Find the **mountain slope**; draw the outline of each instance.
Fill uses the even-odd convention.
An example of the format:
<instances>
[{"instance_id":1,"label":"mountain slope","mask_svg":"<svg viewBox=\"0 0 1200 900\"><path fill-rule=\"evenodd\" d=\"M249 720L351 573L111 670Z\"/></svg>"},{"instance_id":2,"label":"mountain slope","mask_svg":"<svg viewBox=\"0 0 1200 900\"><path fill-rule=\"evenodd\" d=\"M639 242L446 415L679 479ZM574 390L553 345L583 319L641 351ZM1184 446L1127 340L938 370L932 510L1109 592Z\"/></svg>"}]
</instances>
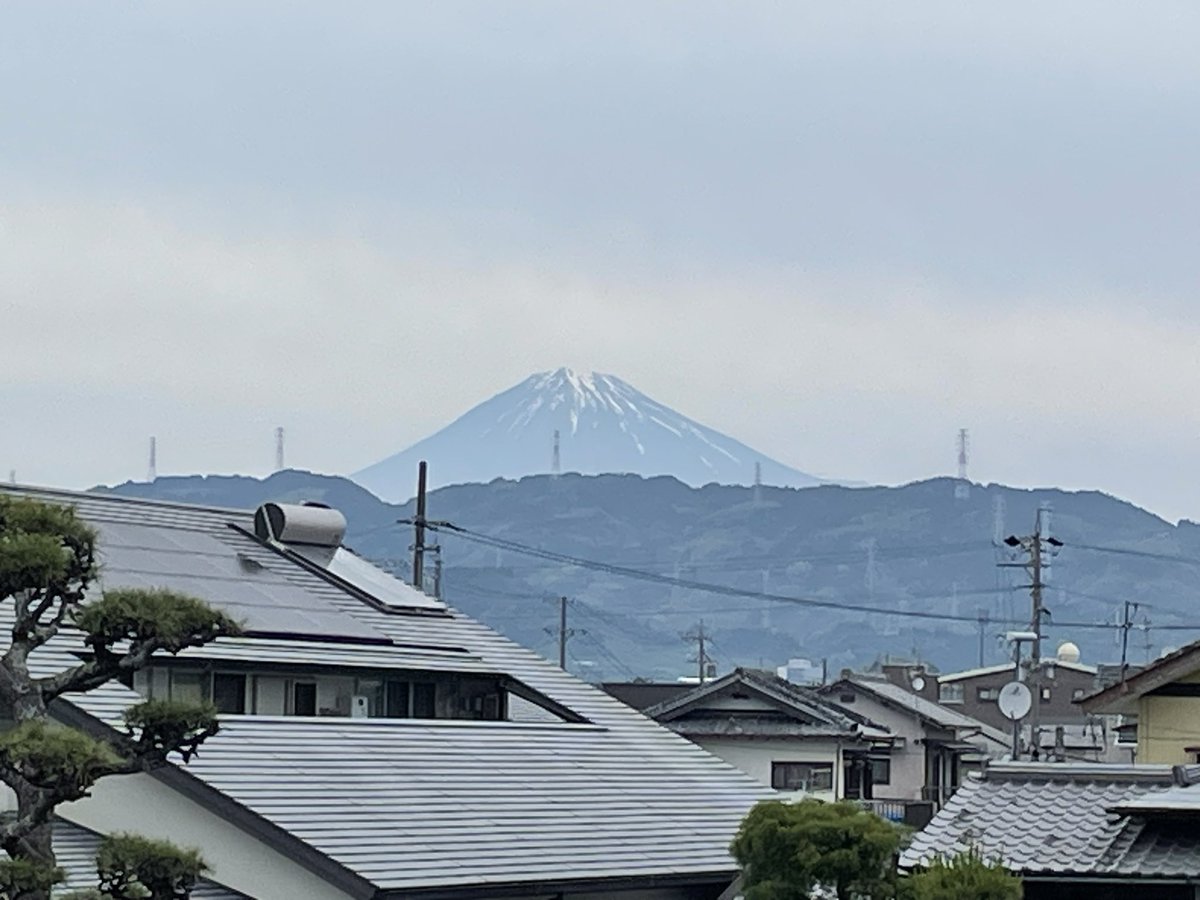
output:
<instances>
[{"instance_id":1,"label":"mountain slope","mask_svg":"<svg viewBox=\"0 0 1200 900\"><path fill-rule=\"evenodd\" d=\"M447 601L551 657L558 596L571 597L570 626L578 631L568 647L575 671L588 677L674 676L689 672L692 648L678 636L703 617L719 666L780 664L790 656L828 659L830 671L871 661L880 654L919 655L946 670L978 664L1003 662L1008 652L996 636L1028 622L1029 598L1024 571L996 566L1009 558L992 544L994 532L1027 534L1042 503L1053 506L1051 533L1066 543L1048 568L1046 642L1071 639L1083 648L1085 662L1113 661L1120 653L1115 621L1126 599L1143 603L1129 640L1129 658L1137 663L1200 636L1194 577L1200 565L1200 527L1185 521L1176 526L1116 498L1098 493L974 486L966 500L954 499L954 480L940 479L891 488L764 488L759 499L744 486L691 488L670 477L568 475L446 487L429 495L429 516L485 534L579 558L746 591L880 609L876 614L714 593L533 558L441 531L444 591ZM412 530L396 522L413 514L412 504L389 505L343 479L287 471L265 478L173 478L113 488L118 493L245 507L269 500L321 499L341 509L349 519L348 545L407 578ZM931 619L894 616L901 610L933 615ZM979 614L987 615L980 642Z\"/></svg>"},{"instance_id":2,"label":"mountain slope","mask_svg":"<svg viewBox=\"0 0 1200 900\"><path fill-rule=\"evenodd\" d=\"M554 433L559 432L562 471L586 474L629 473L646 476L669 475L694 486L712 483L752 485L758 463L764 484L798 487L821 483L821 479L791 468L652 399L615 376L594 373L589 376L561 369L535 375L477 406L430 437L351 476L358 483L385 499L400 501L412 497L418 461L429 459L431 486L487 482L497 477L512 478L552 472Z\"/></svg>"}]
</instances>

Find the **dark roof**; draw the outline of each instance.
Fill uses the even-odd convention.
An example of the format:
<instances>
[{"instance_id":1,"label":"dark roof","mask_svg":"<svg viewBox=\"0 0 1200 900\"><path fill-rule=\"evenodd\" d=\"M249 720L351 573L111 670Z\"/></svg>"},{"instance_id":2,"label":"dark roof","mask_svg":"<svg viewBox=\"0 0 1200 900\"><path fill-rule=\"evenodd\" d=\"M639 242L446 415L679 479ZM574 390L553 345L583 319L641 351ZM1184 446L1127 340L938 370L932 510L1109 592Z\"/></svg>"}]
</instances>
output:
<instances>
[{"instance_id":1,"label":"dark roof","mask_svg":"<svg viewBox=\"0 0 1200 900\"><path fill-rule=\"evenodd\" d=\"M972 846L987 856L999 858L1009 870L1028 876L1088 878L1137 876L1170 879L1200 877L1200 795L1200 785L1192 786L1200 771L1194 767L1007 763L991 765L981 773L972 776L901 855L902 868L922 867L941 854L951 855ZM1180 817L1180 807L1192 810L1191 816ZM1170 817L1158 814L1161 806L1173 813Z\"/></svg>"},{"instance_id":2,"label":"dark roof","mask_svg":"<svg viewBox=\"0 0 1200 900\"><path fill-rule=\"evenodd\" d=\"M211 587L185 575L199 564L187 551L193 539L207 547L232 540L229 556L252 561L307 595L305 609L321 603L338 622L349 618L382 637L384 643L347 644L341 664L360 651L375 666L386 666L388 653L462 656L480 669L500 673L576 715L576 720L543 722L222 716L221 730L182 772L168 765L154 775L176 787L186 783L213 811L264 835L264 839L325 874L384 891L474 892L531 885L530 894L567 881L590 885L622 880L728 881L737 870L727 847L747 809L769 792L753 779L586 683L456 611L409 613L381 608L350 588L250 539L242 540L237 529L252 529L252 513L97 495L1 488L75 506L84 520L101 526L136 522L148 552L179 560L178 570L155 557L156 583L200 595ZM115 682L83 695L72 695L63 716L84 723L119 725L124 709L142 698ZM77 663L82 636L68 630L32 655L30 665L39 676ZM250 639L225 643L214 657L254 647ZM0 604L0 641L8 632L13 604ZM278 634L262 644L274 658L281 652Z\"/></svg>"},{"instance_id":3,"label":"dark roof","mask_svg":"<svg viewBox=\"0 0 1200 900\"><path fill-rule=\"evenodd\" d=\"M1125 679L1109 686L1079 701L1086 712L1104 714L1136 711L1136 702L1140 697L1161 687L1200 670L1200 641L1196 641L1162 657L1158 660L1136 672L1128 672Z\"/></svg>"},{"instance_id":4,"label":"dark roof","mask_svg":"<svg viewBox=\"0 0 1200 900\"><path fill-rule=\"evenodd\" d=\"M846 736L887 737L887 730L858 713L849 711L831 702L814 689L794 684L770 672L754 669L740 668L710 682L693 686L687 691L646 709L645 713L682 734L701 735L775 735L784 733L795 736ZM707 709L706 701L737 687L749 689L775 708L776 715L751 714L725 709Z\"/></svg>"},{"instance_id":5,"label":"dark roof","mask_svg":"<svg viewBox=\"0 0 1200 900\"><path fill-rule=\"evenodd\" d=\"M694 684L675 682L636 682L608 682L600 684L601 689L616 699L637 710L644 710L694 689Z\"/></svg>"}]
</instances>

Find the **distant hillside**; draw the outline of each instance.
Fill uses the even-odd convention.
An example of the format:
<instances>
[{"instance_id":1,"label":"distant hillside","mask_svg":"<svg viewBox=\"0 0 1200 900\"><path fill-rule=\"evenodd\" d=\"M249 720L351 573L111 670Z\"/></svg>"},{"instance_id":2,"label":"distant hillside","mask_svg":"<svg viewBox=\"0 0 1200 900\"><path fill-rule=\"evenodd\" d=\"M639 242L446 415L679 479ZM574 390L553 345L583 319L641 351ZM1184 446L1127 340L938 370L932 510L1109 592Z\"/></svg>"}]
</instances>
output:
<instances>
[{"instance_id":1,"label":"distant hillside","mask_svg":"<svg viewBox=\"0 0 1200 900\"><path fill-rule=\"evenodd\" d=\"M569 644L577 672L598 677L673 676L692 670L680 633L702 618L714 636L713 653L723 669L736 664L779 664L789 656L826 657L832 671L886 654L923 657L946 669L976 664L980 645L976 616L985 615L983 654L988 663L1004 658L995 635L1029 618L1022 570L997 567L998 553L992 541L1001 507L1001 532L1027 533L1042 502L1052 506L1052 532L1067 544L1050 568L1048 641L1074 639L1089 662L1117 658L1116 631L1053 623L1113 624L1125 599L1144 604L1137 623L1149 615L1151 654L1200 636L1200 631L1163 631L1163 626L1200 623L1196 593L1198 565L1162 557L1200 558L1200 527L1186 522L1176 526L1132 505L1102 494L974 486L967 500L955 500L952 480L940 479L891 488L764 488L757 503L749 487L690 487L672 478L567 475L447 487L430 494L429 515L479 532L562 553L664 575L780 595L963 617L973 621L949 622L831 610L720 595L548 562L441 533L446 599L548 656L553 654L554 596L572 597L571 626L583 631ZM390 506L344 479L287 470L262 481L248 478L170 478L113 488L118 493L249 508L267 499L320 499L343 510L351 521L348 542L358 551L406 574L412 531L394 521L412 514L411 505ZM1137 627L1130 638L1131 660L1144 660L1146 631Z\"/></svg>"},{"instance_id":2,"label":"distant hillside","mask_svg":"<svg viewBox=\"0 0 1200 900\"><path fill-rule=\"evenodd\" d=\"M498 477L514 478L552 472L554 435L559 434L561 471L587 474L629 473L647 476L670 475L688 484L754 484L757 464L765 484L806 487L822 480L783 464L656 401L615 376L559 369L534 376L478 405L440 431L405 450L353 474L353 479L381 497L401 502L413 495L418 461L425 459L437 462L430 469L431 485L486 483Z\"/></svg>"}]
</instances>

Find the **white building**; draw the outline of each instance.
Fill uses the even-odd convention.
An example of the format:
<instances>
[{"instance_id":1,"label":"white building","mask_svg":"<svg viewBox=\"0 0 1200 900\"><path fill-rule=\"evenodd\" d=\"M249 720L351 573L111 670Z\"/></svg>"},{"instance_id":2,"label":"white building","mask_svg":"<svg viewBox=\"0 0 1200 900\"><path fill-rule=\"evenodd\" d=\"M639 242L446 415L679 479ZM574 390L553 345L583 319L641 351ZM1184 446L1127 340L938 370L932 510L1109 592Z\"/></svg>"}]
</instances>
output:
<instances>
[{"instance_id":1,"label":"white building","mask_svg":"<svg viewBox=\"0 0 1200 900\"><path fill-rule=\"evenodd\" d=\"M865 718L838 708L815 691L794 685L770 673L747 669L738 669L722 677L689 689L644 710L648 715L761 782L789 796L814 796L821 799L870 799L875 779L887 780L892 734Z\"/></svg>"}]
</instances>

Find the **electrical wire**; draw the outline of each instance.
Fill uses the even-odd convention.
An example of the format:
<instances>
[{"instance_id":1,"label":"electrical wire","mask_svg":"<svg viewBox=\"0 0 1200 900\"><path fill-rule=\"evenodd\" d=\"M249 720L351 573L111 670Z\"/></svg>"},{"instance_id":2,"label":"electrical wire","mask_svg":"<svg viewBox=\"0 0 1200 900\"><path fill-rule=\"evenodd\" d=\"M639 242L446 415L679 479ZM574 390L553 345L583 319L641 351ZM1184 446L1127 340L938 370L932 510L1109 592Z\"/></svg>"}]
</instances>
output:
<instances>
[{"instance_id":1,"label":"electrical wire","mask_svg":"<svg viewBox=\"0 0 1200 900\"><path fill-rule=\"evenodd\" d=\"M1194 558L1171 554L1158 553L1127 548L1109 547L1094 545L1072 543L1068 545L1075 549L1118 555L1125 555L1162 561L1175 562L1200 567L1200 558Z\"/></svg>"},{"instance_id":2,"label":"electrical wire","mask_svg":"<svg viewBox=\"0 0 1200 900\"><path fill-rule=\"evenodd\" d=\"M912 610L891 609L868 605L815 598L795 597L745 589L665 575L545 550L505 539L492 537L455 525L429 526L432 530L479 544L562 564L675 587L727 596L764 600L776 603L898 617L942 621L956 621L977 624L978 617ZM992 588L978 593L993 593Z\"/></svg>"}]
</instances>

